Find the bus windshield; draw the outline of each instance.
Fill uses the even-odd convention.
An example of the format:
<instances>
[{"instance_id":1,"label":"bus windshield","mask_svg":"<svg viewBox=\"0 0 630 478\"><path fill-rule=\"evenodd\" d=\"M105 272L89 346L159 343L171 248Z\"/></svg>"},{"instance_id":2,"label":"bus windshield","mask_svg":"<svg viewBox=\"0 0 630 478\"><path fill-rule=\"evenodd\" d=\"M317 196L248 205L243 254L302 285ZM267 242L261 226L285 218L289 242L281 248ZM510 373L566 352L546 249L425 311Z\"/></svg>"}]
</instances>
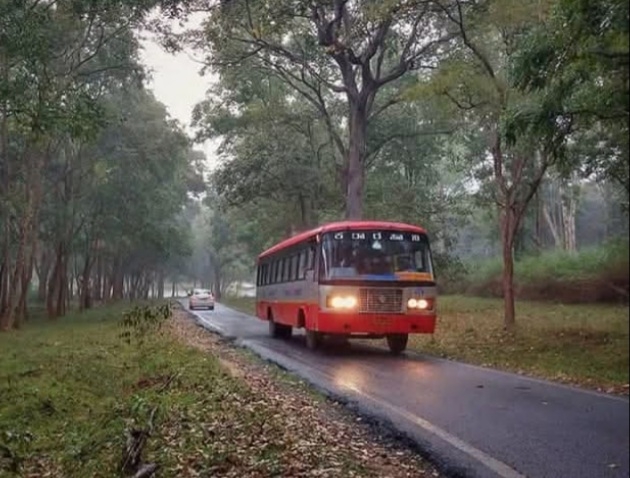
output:
<instances>
[{"instance_id":1,"label":"bus windshield","mask_svg":"<svg viewBox=\"0 0 630 478\"><path fill-rule=\"evenodd\" d=\"M433 273L428 238L423 234L399 231L385 230L376 230L362 231L347 231L326 233L322 238L322 263L321 272L323 280L345 279L356 280L411 280L431 278Z\"/></svg>"}]
</instances>

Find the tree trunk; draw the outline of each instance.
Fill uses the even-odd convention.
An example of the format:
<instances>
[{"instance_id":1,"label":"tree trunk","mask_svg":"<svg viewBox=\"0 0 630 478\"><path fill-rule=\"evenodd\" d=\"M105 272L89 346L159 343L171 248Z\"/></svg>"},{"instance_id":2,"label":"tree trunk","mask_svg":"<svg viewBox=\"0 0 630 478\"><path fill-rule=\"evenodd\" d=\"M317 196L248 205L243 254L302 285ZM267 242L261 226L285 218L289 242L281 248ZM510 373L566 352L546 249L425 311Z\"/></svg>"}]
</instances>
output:
<instances>
[{"instance_id":1,"label":"tree trunk","mask_svg":"<svg viewBox=\"0 0 630 478\"><path fill-rule=\"evenodd\" d=\"M65 315L66 310L67 290L68 287L65 257L65 246L62 242L58 242L56 249L56 253L54 267L48 283L48 290L46 302L48 317L54 319Z\"/></svg>"},{"instance_id":2,"label":"tree trunk","mask_svg":"<svg viewBox=\"0 0 630 478\"><path fill-rule=\"evenodd\" d=\"M112 299L116 301L117 300L123 300L124 284L124 278L123 267L121 258L117 258L116 263L113 269L112 278Z\"/></svg>"},{"instance_id":3,"label":"tree trunk","mask_svg":"<svg viewBox=\"0 0 630 478\"><path fill-rule=\"evenodd\" d=\"M92 291L91 282L91 274L93 262L94 262L92 256L88 250L86 254L84 266L81 277L82 277L81 286L79 293L79 308L81 311L91 308L91 289Z\"/></svg>"},{"instance_id":4,"label":"tree trunk","mask_svg":"<svg viewBox=\"0 0 630 478\"><path fill-rule=\"evenodd\" d=\"M550 210L546 203L543 207L543 216L548 226L548 228L552 235L555 247L557 248L561 247L562 243L562 239L560 234L559 229L554 220Z\"/></svg>"},{"instance_id":5,"label":"tree trunk","mask_svg":"<svg viewBox=\"0 0 630 478\"><path fill-rule=\"evenodd\" d=\"M52 272L48 280L47 292L46 297L46 305L47 313L49 318L55 318L55 306L56 288L58 284L57 278L60 265L59 252L59 245L55 252L55 260Z\"/></svg>"},{"instance_id":6,"label":"tree trunk","mask_svg":"<svg viewBox=\"0 0 630 478\"><path fill-rule=\"evenodd\" d=\"M577 251L576 231L577 197L577 191L571 180L567 184L563 184L561 196L561 203L563 230L563 246L565 251L573 252Z\"/></svg>"},{"instance_id":7,"label":"tree trunk","mask_svg":"<svg viewBox=\"0 0 630 478\"><path fill-rule=\"evenodd\" d=\"M11 264L10 249L11 231L9 214L3 214L2 235L2 257L0 260L0 321L3 316L8 313L8 304L10 269ZM10 177L11 173L9 153L8 120L8 101L6 98L2 105L0 124L0 168L0 198L8 201L10 189ZM2 69L2 76L4 84L8 84L9 76L9 66L8 55L4 49L0 46L0 66Z\"/></svg>"},{"instance_id":8,"label":"tree trunk","mask_svg":"<svg viewBox=\"0 0 630 478\"><path fill-rule=\"evenodd\" d=\"M22 288L21 295L18 302L16 316L16 327L20 326L22 321L28 320L28 293L30 289L30 285L32 278L34 258L36 251L36 243L34 243L29 257L21 279L22 283Z\"/></svg>"},{"instance_id":9,"label":"tree trunk","mask_svg":"<svg viewBox=\"0 0 630 478\"><path fill-rule=\"evenodd\" d=\"M513 252L514 238L516 223L512 207L506 207L501 213L501 224L502 246L503 265L502 284L504 299L504 327L507 332L512 333L515 328L515 306L514 283L514 263Z\"/></svg>"},{"instance_id":10,"label":"tree trunk","mask_svg":"<svg viewBox=\"0 0 630 478\"><path fill-rule=\"evenodd\" d=\"M111 299L112 285L111 279L113 273L107 273L103 267L102 272L102 284L101 299L104 303Z\"/></svg>"},{"instance_id":11,"label":"tree trunk","mask_svg":"<svg viewBox=\"0 0 630 478\"><path fill-rule=\"evenodd\" d=\"M24 155L24 172L25 176L24 193L25 205L19 225L19 236L14 269L9 286L8 295L5 312L0 319L0 326L6 330L14 327L21 318L19 314L20 304L26 300L24 296L28 293L32 273L26 270L28 265L32 270L32 256L34 249L35 231L34 223L36 219L38 207L38 186L40 165L38 159L37 154L29 150Z\"/></svg>"},{"instance_id":12,"label":"tree trunk","mask_svg":"<svg viewBox=\"0 0 630 478\"><path fill-rule=\"evenodd\" d=\"M215 270L214 275L214 294L217 301L220 301L222 297L222 275L220 271L219 270Z\"/></svg>"},{"instance_id":13,"label":"tree trunk","mask_svg":"<svg viewBox=\"0 0 630 478\"><path fill-rule=\"evenodd\" d=\"M159 271L158 276L157 291L157 295L158 299L164 299L165 279L163 271Z\"/></svg>"},{"instance_id":14,"label":"tree trunk","mask_svg":"<svg viewBox=\"0 0 630 478\"><path fill-rule=\"evenodd\" d=\"M363 218L363 200L365 171L364 170L367 151L366 141L367 131L367 112L365 100L360 99L358 100L350 100L349 129L349 145L346 162L346 219L353 220L359 220Z\"/></svg>"},{"instance_id":15,"label":"tree trunk","mask_svg":"<svg viewBox=\"0 0 630 478\"><path fill-rule=\"evenodd\" d=\"M101 255L97 248L97 251L95 252L96 256L96 272L94 282L94 286L92 292L92 298L98 301L102 299L103 277L103 271Z\"/></svg>"},{"instance_id":16,"label":"tree trunk","mask_svg":"<svg viewBox=\"0 0 630 478\"><path fill-rule=\"evenodd\" d=\"M57 292L56 303L56 309L55 311L56 317L62 317L66 314L68 294L68 285L66 253L65 243L60 246L61 255L60 253L60 265L58 272L57 279L58 283L56 291Z\"/></svg>"},{"instance_id":17,"label":"tree trunk","mask_svg":"<svg viewBox=\"0 0 630 478\"><path fill-rule=\"evenodd\" d=\"M49 255L47 250L43 250L40 255L40 259L38 267L36 267L38 278L38 300L43 303L46 299L46 289L51 266L51 259Z\"/></svg>"}]
</instances>

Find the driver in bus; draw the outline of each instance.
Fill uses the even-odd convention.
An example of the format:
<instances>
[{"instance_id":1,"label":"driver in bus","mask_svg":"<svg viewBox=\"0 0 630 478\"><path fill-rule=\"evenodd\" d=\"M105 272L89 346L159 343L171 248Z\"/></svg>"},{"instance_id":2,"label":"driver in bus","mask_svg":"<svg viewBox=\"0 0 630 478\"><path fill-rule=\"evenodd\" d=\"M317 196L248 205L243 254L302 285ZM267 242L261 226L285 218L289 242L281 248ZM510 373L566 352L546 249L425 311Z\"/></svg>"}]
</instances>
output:
<instances>
[{"instance_id":1,"label":"driver in bus","mask_svg":"<svg viewBox=\"0 0 630 478\"><path fill-rule=\"evenodd\" d=\"M405 256L399 256L397 260L397 266L396 268L397 272L411 272L415 271L414 264L413 266L413 261L411 259L408 255L403 255Z\"/></svg>"}]
</instances>

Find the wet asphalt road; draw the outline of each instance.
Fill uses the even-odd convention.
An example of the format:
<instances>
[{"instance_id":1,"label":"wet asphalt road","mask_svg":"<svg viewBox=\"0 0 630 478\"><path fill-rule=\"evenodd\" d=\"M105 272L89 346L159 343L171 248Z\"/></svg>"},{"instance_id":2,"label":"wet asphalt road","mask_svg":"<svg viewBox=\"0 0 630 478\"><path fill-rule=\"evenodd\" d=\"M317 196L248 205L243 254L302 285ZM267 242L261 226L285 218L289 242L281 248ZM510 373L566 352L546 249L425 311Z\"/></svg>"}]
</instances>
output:
<instances>
[{"instance_id":1,"label":"wet asphalt road","mask_svg":"<svg viewBox=\"0 0 630 478\"><path fill-rule=\"evenodd\" d=\"M427 356L409 353L400 357L392 357L384 350L356 344L346 347L332 346L316 352L309 352L300 333L288 341L270 339L265 322L218 304L215 311L195 311L198 323L251 349L263 357L299 375L323 390L347 401L361 412L386 422L415 441L448 474L471 477L617 478L630 476L629 455L629 400L619 398Z\"/></svg>"}]
</instances>

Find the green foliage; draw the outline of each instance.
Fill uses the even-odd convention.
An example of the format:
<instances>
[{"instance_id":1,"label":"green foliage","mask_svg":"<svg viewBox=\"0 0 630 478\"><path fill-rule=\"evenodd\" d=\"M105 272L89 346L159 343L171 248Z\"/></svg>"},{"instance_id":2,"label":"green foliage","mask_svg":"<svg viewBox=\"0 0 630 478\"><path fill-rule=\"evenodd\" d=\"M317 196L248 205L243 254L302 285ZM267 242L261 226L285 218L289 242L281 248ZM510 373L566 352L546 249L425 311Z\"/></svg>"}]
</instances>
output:
<instances>
[{"instance_id":1,"label":"green foliage","mask_svg":"<svg viewBox=\"0 0 630 478\"><path fill-rule=\"evenodd\" d=\"M566 114L574 119L578 137L591 137L586 142L590 150L581 162L584 171L616 182L624 188L627 196L630 185L628 135L629 128L628 105L630 94L628 87L629 69L628 65L630 20L628 3L622 0L601 0L585 2L578 0L559 0L554 2L548 16L538 27L531 30L523 39L512 67L512 75L516 83L522 90L536 92L543 98L545 112L549 115Z\"/></svg>"},{"instance_id":2,"label":"green foliage","mask_svg":"<svg viewBox=\"0 0 630 478\"><path fill-rule=\"evenodd\" d=\"M120 337L128 344L136 343L141 347L149 336L160 331L163 325L172 315L172 304L168 302L158 306L144 305L137 305L123 313L119 325L121 328Z\"/></svg>"},{"instance_id":3,"label":"green foliage","mask_svg":"<svg viewBox=\"0 0 630 478\"><path fill-rule=\"evenodd\" d=\"M595 301L610 302L627 301L629 278L628 274L629 258L629 248L627 239L611 241L600 246L583 248L578 253L559 250L544 251L534 256L524 256L515 262L515 280L517 295L523 299L543 299L560 302L577 303ZM502 264L499 258L476 261L471 261L466 264L467 275L463 281L453 284L453 290L488 296L500 296Z\"/></svg>"},{"instance_id":4,"label":"green foliage","mask_svg":"<svg viewBox=\"0 0 630 478\"><path fill-rule=\"evenodd\" d=\"M163 284L165 274L190 250L190 232L178 216L187 200L187 187L200 190L194 155L182 128L168 117L165 107L143 88L144 74L138 55L139 46L134 32L157 1L80 0L0 2L0 219L2 225L0 277L0 318L7 329L14 324L16 305L21 319L27 314L20 285L9 276L31 278L30 264L43 273L41 292L47 292L49 315L64 315L71 280L71 263L80 277L81 307L90 307L90 295L97 299L103 292L93 287L104 283L104 275L116 276L115 295L121 296L124 279L134 275L131 295L146 295L152 282Z\"/></svg>"}]
</instances>

